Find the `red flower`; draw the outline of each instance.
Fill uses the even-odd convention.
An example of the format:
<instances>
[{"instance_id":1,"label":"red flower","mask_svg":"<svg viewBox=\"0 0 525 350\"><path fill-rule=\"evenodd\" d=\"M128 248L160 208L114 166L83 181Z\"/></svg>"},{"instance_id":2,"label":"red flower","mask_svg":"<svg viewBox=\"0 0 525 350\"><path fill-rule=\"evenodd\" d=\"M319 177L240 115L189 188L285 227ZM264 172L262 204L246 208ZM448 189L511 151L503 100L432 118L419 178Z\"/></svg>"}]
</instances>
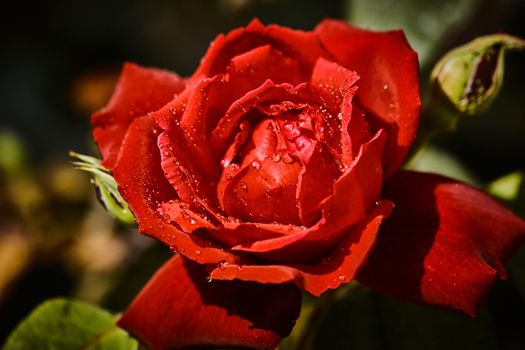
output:
<instances>
[{"instance_id":1,"label":"red flower","mask_svg":"<svg viewBox=\"0 0 525 350\"><path fill-rule=\"evenodd\" d=\"M152 348L195 346L230 346L275 347L281 337L289 333L300 307L299 287L316 295L356 278L370 287L405 300L458 309L473 315L479 302L498 276L505 276L502 264L525 236L525 223L486 195L470 187L439 176L398 170L415 138L420 108L417 56L408 45L401 31L379 33L355 28L341 21L325 20L312 32L303 32L273 25L265 26L255 19L248 27L237 29L214 41L195 73L185 80L172 73L126 64L110 105L93 116L94 135L104 158L104 165L113 171L121 192L136 217L140 231L161 240L178 253L152 279L119 321Z\"/></svg>"}]
</instances>

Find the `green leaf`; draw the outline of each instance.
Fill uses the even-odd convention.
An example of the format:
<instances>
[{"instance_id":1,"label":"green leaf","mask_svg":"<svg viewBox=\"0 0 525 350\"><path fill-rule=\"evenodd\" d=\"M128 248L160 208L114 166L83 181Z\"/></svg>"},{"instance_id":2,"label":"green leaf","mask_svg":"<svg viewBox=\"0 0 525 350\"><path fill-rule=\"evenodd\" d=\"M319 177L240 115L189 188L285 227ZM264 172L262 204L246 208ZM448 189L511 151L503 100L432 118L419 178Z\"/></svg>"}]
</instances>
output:
<instances>
[{"instance_id":1,"label":"green leaf","mask_svg":"<svg viewBox=\"0 0 525 350\"><path fill-rule=\"evenodd\" d=\"M138 342L121 329L116 326L116 317L106 311L83 302L73 301L62 299L52 299L41 304L24 320L17 327L9 337L2 350L51 349L79 349L88 350L92 349L107 350L138 350Z\"/></svg>"},{"instance_id":2,"label":"green leaf","mask_svg":"<svg viewBox=\"0 0 525 350\"><path fill-rule=\"evenodd\" d=\"M72 162L77 169L90 173L93 177L93 183L95 186L97 197L106 210L118 220L124 224L131 225L135 223L134 218L128 207L127 202L123 199L118 190L118 187L110 171L101 165L101 163L99 159L89 156L76 153L71 151L70 156L78 160Z\"/></svg>"},{"instance_id":3,"label":"green leaf","mask_svg":"<svg viewBox=\"0 0 525 350\"><path fill-rule=\"evenodd\" d=\"M355 25L363 27L367 27L377 30L403 29L410 43L417 53L422 67L431 60L432 56L436 54L445 39L459 29L469 17L473 15L481 0L467 0L461 1L451 0L431 1L409 0L347 0L347 19Z\"/></svg>"}]
</instances>

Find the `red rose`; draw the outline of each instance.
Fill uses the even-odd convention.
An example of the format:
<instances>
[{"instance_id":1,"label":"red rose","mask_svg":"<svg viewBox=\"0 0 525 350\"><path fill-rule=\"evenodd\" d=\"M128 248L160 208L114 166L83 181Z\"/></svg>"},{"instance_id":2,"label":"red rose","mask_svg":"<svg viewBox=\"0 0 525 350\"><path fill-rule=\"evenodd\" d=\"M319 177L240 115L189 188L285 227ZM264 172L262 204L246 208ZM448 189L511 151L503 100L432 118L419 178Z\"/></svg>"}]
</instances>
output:
<instances>
[{"instance_id":1,"label":"red rose","mask_svg":"<svg viewBox=\"0 0 525 350\"><path fill-rule=\"evenodd\" d=\"M502 263L524 237L525 223L489 197L472 188L438 176L398 170L414 140L419 122L420 106L417 55L409 47L401 31L381 33L358 29L341 21L325 20L309 33L272 25L266 27L256 20L247 26L215 39L195 73L186 80L166 71L126 64L115 93L108 106L93 117L94 133L106 166L113 171L120 190L136 218L140 231L167 243L178 255L165 265L124 314L120 323L153 348L196 346L235 346L274 347L291 329L301 304L297 286L316 295L356 278L374 289L408 300L458 309L473 315L480 300L498 275L504 276Z\"/></svg>"}]
</instances>

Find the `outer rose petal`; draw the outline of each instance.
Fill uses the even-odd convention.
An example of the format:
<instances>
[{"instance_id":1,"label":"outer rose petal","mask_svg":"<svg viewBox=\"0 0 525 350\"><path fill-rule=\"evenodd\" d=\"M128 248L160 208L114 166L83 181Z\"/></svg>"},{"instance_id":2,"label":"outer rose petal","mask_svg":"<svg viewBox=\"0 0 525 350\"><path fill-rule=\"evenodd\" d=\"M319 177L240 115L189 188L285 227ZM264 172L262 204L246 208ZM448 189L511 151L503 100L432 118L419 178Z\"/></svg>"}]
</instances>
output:
<instances>
[{"instance_id":1,"label":"outer rose petal","mask_svg":"<svg viewBox=\"0 0 525 350\"><path fill-rule=\"evenodd\" d=\"M238 281L232 282L214 281L208 284L206 271L204 267L186 260L179 256L175 256L166 263L154 276L124 313L118 324L135 335L151 349L212 348L246 347L258 349L274 349L282 338L289 334L299 313L301 305L301 293L293 284L267 285Z\"/></svg>"},{"instance_id":2,"label":"outer rose petal","mask_svg":"<svg viewBox=\"0 0 525 350\"><path fill-rule=\"evenodd\" d=\"M329 53L321 46L318 39L314 33L301 31L275 25L264 26L258 19L254 19L246 28L239 28L232 31L226 35L220 35L214 40L193 76L195 78L203 75L208 76L224 73L231 59L236 56L260 46L269 45L285 54L285 55L294 59L301 64L302 71L306 74L310 71L319 56L330 57Z\"/></svg>"},{"instance_id":3,"label":"outer rose petal","mask_svg":"<svg viewBox=\"0 0 525 350\"><path fill-rule=\"evenodd\" d=\"M268 265L240 265L223 263L209 275L214 279L229 280L238 279L248 281L254 281L262 283L281 283L292 281L301 288L317 296L331 288L336 288L341 284L352 280L357 272L365 262L375 242L379 227L383 219L389 215L393 207L391 201L383 201L373 208L367 216L348 231L344 240L325 258L312 264Z\"/></svg>"},{"instance_id":4,"label":"outer rose petal","mask_svg":"<svg viewBox=\"0 0 525 350\"><path fill-rule=\"evenodd\" d=\"M409 301L428 304L461 310L473 316L481 300L495 281L498 275L505 277L502 264L525 238L525 222L487 195L471 187L440 176L414 172L399 172L385 184L384 196L394 201L396 207L391 216L381 227L377 244L367 263L358 275L358 279L375 290Z\"/></svg>"},{"instance_id":5,"label":"outer rose petal","mask_svg":"<svg viewBox=\"0 0 525 350\"><path fill-rule=\"evenodd\" d=\"M400 166L414 140L419 123L420 104L417 55L409 46L402 31L378 32L355 28L343 21L327 19L320 23L315 30L327 50L336 58L336 62L358 73L360 77L357 98L362 107L377 118L382 126L389 130L389 137L384 158L385 175L389 176Z\"/></svg>"},{"instance_id":6,"label":"outer rose petal","mask_svg":"<svg viewBox=\"0 0 525 350\"><path fill-rule=\"evenodd\" d=\"M103 165L112 170L116 163L122 141L129 125L134 119L160 108L185 88L185 82L178 75L162 70L150 68L144 68L131 63L126 63L123 68L121 76L111 99L106 107L92 116L92 123L95 127L93 134L104 160Z\"/></svg>"},{"instance_id":7,"label":"outer rose petal","mask_svg":"<svg viewBox=\"0 0 525 350\"><path fill-rule=\"evenodd\" d=\"M114 169L114 175L119 187L119 191L127 202L138 223L140 231L154 237L163 242L181 254L199 263L218 263L222 261L238 261L238 258L193 234L191 237L174 226L164 219L160 210L162 205L172 199L176 199L177 195L170 183L165 179L161 166L160 151L157 145L157 139L160 129L152 118L146 116L135 119L129 128L123 142L121 154Z\"/></svg>"}]
</instances>

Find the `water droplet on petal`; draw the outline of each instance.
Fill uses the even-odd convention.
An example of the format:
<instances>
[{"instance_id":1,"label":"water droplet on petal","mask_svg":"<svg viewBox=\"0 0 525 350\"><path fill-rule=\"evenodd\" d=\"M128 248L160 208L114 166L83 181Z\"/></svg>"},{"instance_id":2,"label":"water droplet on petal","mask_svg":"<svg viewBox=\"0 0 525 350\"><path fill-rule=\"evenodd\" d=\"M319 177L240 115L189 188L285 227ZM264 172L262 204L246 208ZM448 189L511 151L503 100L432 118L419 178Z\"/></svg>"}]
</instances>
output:
<instances>
[{"instance_id":1,"label":"water droplet on petal","mask_svg":"<svg viewBox=\"0 0 525 350\"><path fill-rule=\"evenodd\" d=\"M196 220L192 218L189 220L190 224L195 225L196 224Z\"/></svg>"},{"instance_id":2,"label":"water droplet on petal","mask_svg":"<svg viewBox=\"0 0 525 350\"><path fill-rule=\"evenodd\" d=\"M248 188L245 182L243 181L242 180L239 184L242 190L243 189L245 191L249 190L248 189Z\"/></svg>"},{"instance_id":3,"label":"water droplet on petal","mask_svg":"<svg viewBox=\"0 0 525 350\"><path fill-rule=\"evenodd\" d=\"M254 170L259 170L261 166L260 162L256 161L253 161L251 164L252 168L256 169Z\"/></svg>"},{"instance_id":4,"label":"water droplet on petal","mask_svg":"<svg viewBox=\"0 0 525 350\"><path fill-rule=\"evenodd\" d=\"M225 176L226 180L231 180L232 176L228 173L226 173Z\"/></svg>"},{"instance_id":5,"label":"water droplet on petal","mask_svg":"<svg viewBox=\"0 0 525 350\"><path fill-rule=\"evenodd\" d=\"M197 255L201 255L201 250L197 249L195 251L196 256Z\"/></svg>"},{"instance_id":6,"label":"water droplet on petal","mask_svg":"<svg viewBox=\"0 0 525 350\"><path fill-rule=\"evenodd\" d=\"M286 131L291 131L295 128L294 127L293 123L289 122L287 122L283 125L283 129Z\"/></svg>"},{"instance_id":7,"label":"water droplet on petal","mask_svg":"<svg viewBox=\"0 0 525 350\"><path fill-rule=\"evenodd\" d=\"M277 153L276 153L272 155L271 154L270 159L274 162L279 162L281 160L281 156Z\"/></svg>"},{"instance_id":8,"label":"water droplet on petal","mask_svg":"<svg viewBox=\"0 0 525 350\"><path fill-rule=\"evenodd\" d=\"M343 282L345 280L345 276L343 275L339 275L338 278L339 281Z\"/></svg>"},{"instance_id":9,"label":"water droplet on petal","mask_svg":"<svg viewBox=\"0 0 525 350\"><path fill-rule=\"evenodd\" d=\"M294 162L294 160L290 154L286 152L282 156L282 161L287 164L290 164Z\"/></svg>"},{"instance_id":10,"label":"water droplet on petal","mask_svg":"<svg viewBox=\"0 0 525 350\"><path fill-rule=\"evenodd\" d=\"M236 268L238 271L242 271L243 270L243 266L239 265L237 265Z\"/></svg>"}]
</instances>

